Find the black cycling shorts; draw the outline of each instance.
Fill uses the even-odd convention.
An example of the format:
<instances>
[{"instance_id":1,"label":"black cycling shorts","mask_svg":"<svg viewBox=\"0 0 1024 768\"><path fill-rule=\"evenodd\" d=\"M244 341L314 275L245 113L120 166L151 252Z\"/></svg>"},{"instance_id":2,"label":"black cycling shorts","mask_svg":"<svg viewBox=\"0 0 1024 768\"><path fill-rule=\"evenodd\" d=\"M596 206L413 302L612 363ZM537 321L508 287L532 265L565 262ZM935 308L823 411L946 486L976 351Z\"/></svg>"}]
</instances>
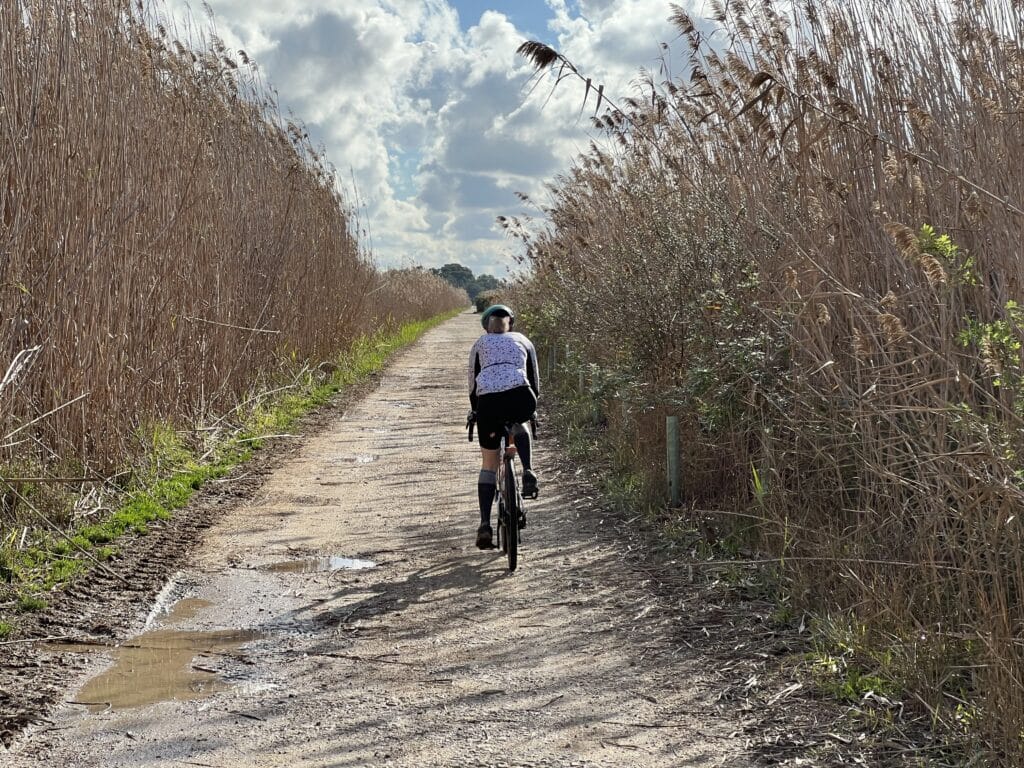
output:
<instances>
[{"instance_id":1,"label":"black cycling shorts","mask_svg":"<svg viewBox=\"0 0 1024 768\"><path fill-rule=\"evenodd\" d=\"M509 422L520 423L527 422L536 412L537 400L531 387L523 386L510 390L482 395L477 398L477 427L479 444L483 449L498 450L504 425Z\"/></svg>"}]
</instances>

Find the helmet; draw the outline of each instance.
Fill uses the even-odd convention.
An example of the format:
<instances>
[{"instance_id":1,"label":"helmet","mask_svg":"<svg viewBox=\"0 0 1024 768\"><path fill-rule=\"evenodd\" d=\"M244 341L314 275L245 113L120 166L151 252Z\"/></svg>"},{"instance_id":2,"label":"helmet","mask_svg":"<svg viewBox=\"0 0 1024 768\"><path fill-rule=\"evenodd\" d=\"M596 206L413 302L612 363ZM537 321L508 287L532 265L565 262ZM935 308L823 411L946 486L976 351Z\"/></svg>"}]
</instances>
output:
<instances>
[{"instance_id":1,"label":"helmet","mask_svg":"<svg viewBox=\"0 0 1024 768\"><path fill-rule=\"evenodd\" d=\"M510 328L514 325L515 319L514 313L508 306L501 304L497 304L491 306L485 310L481 317L481 324L486 331L490 317L495 315L500 316L508 316L510 319Z\"/></svg>"}]
</instances>

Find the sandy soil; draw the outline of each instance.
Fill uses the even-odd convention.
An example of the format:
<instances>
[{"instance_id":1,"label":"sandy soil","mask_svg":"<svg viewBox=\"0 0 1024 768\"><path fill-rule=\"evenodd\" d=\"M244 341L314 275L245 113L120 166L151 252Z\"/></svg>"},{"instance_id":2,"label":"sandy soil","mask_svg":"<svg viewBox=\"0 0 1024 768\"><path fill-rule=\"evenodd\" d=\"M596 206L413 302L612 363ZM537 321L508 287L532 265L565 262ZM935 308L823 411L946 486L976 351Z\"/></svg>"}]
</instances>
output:
<instances>
[{"instance_id":1,"label":"sandy soil","mask_svg":"<svg viewBox=\"0 0 1024 768\"><path fill-rule=\"evenodd\" d=\"M307 440L205 533L122 648L53 646L46 663L75 669L75 684L45 720L21 733L0 761L11 768L58 766L740 766L753 765L739 716L723 708L721 687L701 650L674 640L666 616L642 577L628 562L625 543L598 532L600 522L582 514L570 473L558 474L541 438L535 463L542 479L541 499L530 503L519 571L510 575L500 554L475 549L477 449L465 441L464 355L480 330L476 316L467 313L429 333L390 367L378 388ZM304 571L301 562L332 556L370 560L373 568Z\"/></svg>"}]
</instances>

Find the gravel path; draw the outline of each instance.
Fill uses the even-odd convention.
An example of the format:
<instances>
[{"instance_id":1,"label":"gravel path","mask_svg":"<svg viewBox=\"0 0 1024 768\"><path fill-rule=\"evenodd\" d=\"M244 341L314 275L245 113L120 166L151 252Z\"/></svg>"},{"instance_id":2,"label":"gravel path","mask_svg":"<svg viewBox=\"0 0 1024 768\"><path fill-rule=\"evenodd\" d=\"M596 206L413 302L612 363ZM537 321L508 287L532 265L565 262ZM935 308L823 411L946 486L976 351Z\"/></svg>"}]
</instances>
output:
<instances>
[{"instance_id":1,"label":"gravel path","mask_svg":"<svg viewBox=\"0 0 1024 768\"><path fill-rule=\"evenodd\" d=\"M532 503L518 572L510 576L500 555L475 549L477 450L465 438L464 356L480 329L475 315L465 314L431 332L390 366L378 388L301 445L249 497L219 519L161 593L147 622L123 648L54 647L53 662L82 667L77 684L43 724L23 732L2 761L9 766L216 766L751 766L734 717L715 709L716 691L700 651L672 642L644 584L624 564L624 544L592 533L597 522L579 514L571 493L546 460L542 433L536 462L542 481L542 498ZM370 561L375 567L315 570L320 567L366 565L318 560L333 556Z\"/></svg>"}]
</instances>

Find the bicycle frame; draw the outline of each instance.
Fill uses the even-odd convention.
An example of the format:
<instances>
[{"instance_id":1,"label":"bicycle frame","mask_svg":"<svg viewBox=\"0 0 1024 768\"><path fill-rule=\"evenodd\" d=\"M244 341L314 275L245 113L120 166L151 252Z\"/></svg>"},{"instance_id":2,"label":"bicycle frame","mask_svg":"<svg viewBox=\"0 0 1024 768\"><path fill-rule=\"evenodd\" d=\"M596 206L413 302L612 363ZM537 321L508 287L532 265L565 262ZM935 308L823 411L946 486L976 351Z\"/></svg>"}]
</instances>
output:
<instances>
[{"instance_id":1,"label":"bicycle frame","mask_svg":"<svg viewBox=\"0 0 1024 768\"><path fill-rule=\"evenodd\" d=\"M505 424L499 443L498 454L499 460L496 473L498 505L497 547L507 555L510 572L516 570L518 558L518 546L520 538L520 519L523 513L523 502L518 486L515 469L516 448L511 435L516 424L511 422ZM469 441L472 442L476 418L475 412L471 412L467 419ZM531 430L536 434L536 419L530 418Z\"/></svg>"},{"instance_id":2,"label":"bicycle frame","mask_svg":"<svg viewBox=\"0 0 1024 768\"><path fill-rule=\"evenodd\" d=\"M517 566L520 531L519 521L522 505L522 500L518 490L515 469L516 448L511 439L512 425L507 423L499 443L499 461L497 473L498 516L497 537L498 548L507 555L509 571L514 571Z\"/></svg>"}]
</instances>

